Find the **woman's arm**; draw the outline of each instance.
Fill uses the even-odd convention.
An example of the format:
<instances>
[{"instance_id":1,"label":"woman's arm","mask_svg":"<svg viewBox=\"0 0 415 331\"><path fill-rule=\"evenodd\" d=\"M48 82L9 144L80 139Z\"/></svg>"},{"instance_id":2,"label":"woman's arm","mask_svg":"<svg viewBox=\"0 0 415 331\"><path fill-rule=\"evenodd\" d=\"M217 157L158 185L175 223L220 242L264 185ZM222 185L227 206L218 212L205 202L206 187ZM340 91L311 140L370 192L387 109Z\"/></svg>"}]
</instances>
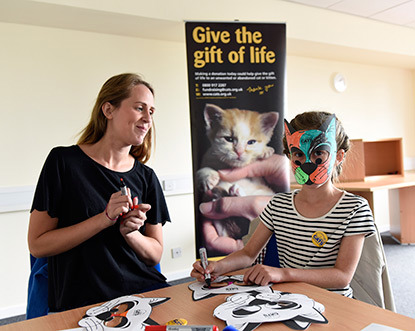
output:
<instances>
[{"instance_id":1,"label":"woman's arm","mask_svg":"<svg viewBox=\"0 0 415 331\"><path fill-rule=\"evenodd\" d=\"M154 225L150 224L146 224L145 236L138 231L132 232L125 236L126 241L135 252L138 256L146 265L153 266L159 263L161 259L163 248L162 225L160 224Z\"/></svg>"},{"instance_id":2,"label":"woman's arm","mask_svg":"<svg viewBox=\"0 0 415 331\"><path fill-rule=\"evenodd\" d=\"M58 229L57 226L58 222L58 218L51 218L46 211L33 210L30 216L28 235L28 242L30 253L37 258L55 255L65 252L77 246L109 226L115 224L107 218L104 212L77 224L67 227Z\"/></svg>"},{"instance_id":3,"label":"woman's arm","mask_svg":"<svg viewBox=\"0 0 415 331\"><path fill-rule=\"evenodd\" d=\"M145 226L145 232L144 236L139 230L143 226L146 219L146 212L151 209L151 205L147 204L138 204L138 199L135 197L133 203L135 208L127 214L125 216L121 222L120 231L127 243L144 263L150 266L154 266L160 262L163 250L163 245L162 224L151 224L147 223Z\"/></svg>"},{"instance_id":4,"label":"woman's arm","mask_svg":"<svg viewBox=\"0 0 415 331\"><path fill-rule=\"evenodd\" d=\"M244 281L261 285L265 285L271 282L274 283L284 282L301 281L324 288L344 288L349 284L353 276L360 258L362 248L364 240L364 234L359 235L347 236L342 239L338 255L335 266L331 268L301 269L285 268L277 268L261 265L257 265L249 269L245 274Z\"/></svg>"},{"instance_id":5,"label":"woman's arm","mask_svg":"<svg viewBox=\"0 0 415 331\"><path fill-rule=\"evenodd\" d=\"M115 221L120 213L127 212L132 204L131 197L121 195L121 192L115 192L111 197L106 209L102 212L88 219L71 226L57 229L58 222L58 218L53 218L45 211L33 210L30 216L28 235L28 243L31 254L37 258L55 255L65 252L77 246L95 235L104 229L115 224Z\"/></svg>"}]
</instances>

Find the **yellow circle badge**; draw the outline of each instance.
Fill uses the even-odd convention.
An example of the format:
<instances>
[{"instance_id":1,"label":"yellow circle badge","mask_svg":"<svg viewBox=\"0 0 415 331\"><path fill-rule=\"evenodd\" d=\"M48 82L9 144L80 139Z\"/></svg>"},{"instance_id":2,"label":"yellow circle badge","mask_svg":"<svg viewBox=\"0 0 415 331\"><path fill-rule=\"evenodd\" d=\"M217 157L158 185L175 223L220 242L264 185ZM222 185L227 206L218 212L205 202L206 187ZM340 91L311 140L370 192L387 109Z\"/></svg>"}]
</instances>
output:
<instances>
[{"instance_id":1,"label":"yellow circle badge","mask_svg":"<svg viewBox=\"0 0 415 331\"><path fill-rule=\"evenodd\" d=\"M322 231L316 231L311 237L311 239L314 245L315 245L318 247L323 247L327 241L328 239L327 235Z\"/></svg>"}]
</instances>

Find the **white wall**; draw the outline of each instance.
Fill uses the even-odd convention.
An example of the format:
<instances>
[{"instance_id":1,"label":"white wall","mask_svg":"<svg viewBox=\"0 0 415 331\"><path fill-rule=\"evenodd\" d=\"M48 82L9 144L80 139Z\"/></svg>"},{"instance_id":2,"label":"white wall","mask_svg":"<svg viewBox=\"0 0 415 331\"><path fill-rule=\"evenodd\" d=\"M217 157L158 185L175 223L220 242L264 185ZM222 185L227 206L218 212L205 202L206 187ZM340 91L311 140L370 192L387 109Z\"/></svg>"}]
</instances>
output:
<instances>
[{"instance_id":1,"label":"white wall","mask_svg":"<svg viewBox=\"0 0 415 331\"><path fill-rule=\"evenodd\" d=\"M0 43L7 46L0 53L1 72L0 79L0 111L1 115L0 128L1 143L0 186L4 188L29 185L35 185L45 158L51 148L56 145L68 145L76 142L76 135L86 124L96 96L103 82L112 75L129 71L140 73L155 86L157 111L155 115L157 138L156 151L150 164L160 176L191 176L190 123L189 117L184 44L83 32L4 23L0 23ZM0 309L25 304L29 263L26 239L29 212L13 213L0 213L0 232L5 239L0 241L2 271L0 275ZM167 198L173 222L165 227L165 252L162 262L163 271L174 276L187 277L194 254L193 196L189 194L182 196L173 196ZM173 261L170 257L170 248L179 246L183 248L183 257Z\"/></svg>"},{"instance_id":2,"label":"white wall","mask_svg":"<svg viewBox=\"0 0 415 331\"><path fill-rule=\"evenodd\" d=\"M325 60L319 59L294 56L288 56L287 65L287 108L290 119L295 114L308 110L318 109L336 113L343 124L349 136L354 139L359 138L367 140L402 137L404 141L404 155L412 159L415 155L415 97L414 70L404 69L384 66ZM333 75L340 71L346 78L348 86L345 92L341 93L334 90L332 82Z\"/></svg>"},{"instance_id":3,"label":"white wall","mask_svg":"<svg viewBox=\"0 0 415 331\"><path fill-rule=\"evenodd\" d=\"M7 190L13 187L35 185L46 155L53 146L76 143L76 135L86 124L97 93L104 81L112 75L128 71L140 73L155 86L157 111L155 117L157 140L156 152L150 164L161 177L191 177L191 151L185 46L183 41L169 41L151 38L80 31L69 29L10 23L0 13L0 66L1 70L0 81L0 141L1 147L0 188ZM385 53L373 58L373 64L356 56L350 57L339 54L332 58L313 50L306 49L298 55L298 47L291 54L289 37L287 65L287 118L292 118L295 114L312 109L325 109L336 113L343 122L351 138L378 139L390 137L403 137L405 157L415 158L415 140L413 127L415 123L415 76L413 68L406 68L400 64L378 61ZM29 260L26 240L29 211L0 213L0 232L2 236L0 243L0 318L24 313L29 269ZM203 11L186 1L189 6L188 19L197 19L203 14L213 19L231 20L236 17L248 20L287 21L288 35L295 38L302 36L308 42L313 38L318 42L335 39L331 32L317 26L326 18L325 12L264 0L267 5L272 6L275 16L263 8L251 9L251 2L240 1L231 15L218 14L210 7ZM191 193L166 197L173 222L164 227L165 249L162 260L162 271L171 279L187 276L195 257L193 199ZM360 35L356 32L354 40L345 34L345 47L364 45L367 34L374 34L374 26L379 27L388 43L392 39L391 34L402 31L402 40L410 40L415 35L396 28L352 18L348 22L345 16L337 16L345 23L350 22L362 29L367 28L367 33ZM330 84L334 72L343 72L350 84L344 93L335 92ZM151 9L151 2L145 2L141 16L150 12L164 20L169 15L168 10ZM402 47L396 56L411 60L411 50ZM172 260L171 248L182 247L183 257ZM372 45L377 41L371 40L367 47L384 52L387 46ZM178 20L180 10L176 9L170 13ZM29 5L34 1L18 1ZM90 0L79 4L93 4ZM294 9L301 9L296 17ZM131 5L130 0L122 3Z\"/></svg>"}]
</instances>

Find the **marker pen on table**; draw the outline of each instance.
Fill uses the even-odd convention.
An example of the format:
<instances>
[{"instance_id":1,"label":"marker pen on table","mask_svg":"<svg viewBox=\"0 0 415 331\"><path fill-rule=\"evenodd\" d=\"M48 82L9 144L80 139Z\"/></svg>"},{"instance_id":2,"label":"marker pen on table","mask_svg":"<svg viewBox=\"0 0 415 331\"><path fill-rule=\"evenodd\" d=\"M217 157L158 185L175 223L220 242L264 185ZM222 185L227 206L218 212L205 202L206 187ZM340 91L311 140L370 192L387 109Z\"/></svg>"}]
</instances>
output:
<instances>
[{"instance_id":1,"label":"marker pen on table","mask_svg":"<svg viewBox=\"0 0 415 331\"><path fill-rule=\"evenodd\" d=\"M219 328L215 325L162 325L148 325L150 326L145 326L145 331L219 331Z\"/></svg>"},{"instance_id":2,"label":"marker pen on table","mask_svg":"<svg viewBox=\"0 0 415 331\"><path fill-rule=\"evenodd\" d=\"M226 326L223 330L224 331L238 331L238 329L237 329L233 326L231 325Z\"/></svg>"},{"instance_id":3,"label":"marker pen on table","mask_svg":"<svg viewBox=\"0 0 415 331\"><path fill-rule=\"evenodd\" d=\"M203 247L199 249L199 253L202 266L205 269L205 271L208 265L207 253L205 248ZM211 284L211 275L205 272L205 279L206 283L210 288Z\"/></svg>"}]
</instances>

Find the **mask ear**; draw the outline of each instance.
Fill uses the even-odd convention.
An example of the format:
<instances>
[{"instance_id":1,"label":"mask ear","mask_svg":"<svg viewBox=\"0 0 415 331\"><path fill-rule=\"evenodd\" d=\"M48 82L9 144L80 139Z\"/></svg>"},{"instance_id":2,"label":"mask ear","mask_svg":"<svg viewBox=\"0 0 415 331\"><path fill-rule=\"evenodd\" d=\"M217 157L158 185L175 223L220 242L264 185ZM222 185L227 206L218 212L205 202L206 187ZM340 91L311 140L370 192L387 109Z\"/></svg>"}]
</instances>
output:
<instances>
[{"instance_id":1,"label":"mask ear","mask_svg":"<svg viewBox=\"0 0 415 331\"><path fill-rule=\"evenodd\" d=\"M329 117L328 117L326 121L322 124L318 130L322 131L323 132L328 132L333 130L334 127L334 133L335 131L336 118L335 114L333 114Z\"/></svg>"},{"instance_id":2,"label":"mask ear","mask_svg":"<svg viewBox=\"0 0 415 331\"><path fill-rule=\"evenodd\" d=\"M319 130L325 133L326 138L330 145L332 149L332 152L336 153L337 149L336 136L336 118L334 114L333 114L322 124ZM335 162L334 158L332 162Z\"/></svg>"},{"instance_id":3,"label":"mask ear","mask_svg":"<svg viewBox=\"0 0 415 331\"><path fill-rule=\"evenodd\" d=\"M289 152L291 149L290 145L291 146L293 142L292 141L292 133L295 132L295 131L289 123L284 119L285 134L288 148Z\"/></svg>"},{"instance_id":4,"label":"mask ear","mask_svg":"<svg viewBox=\"0 0 415 331\"><path fill-rule=\"evenodd\" d=\"M287 136L290 135L295 132L295 131L289 122L285 119L284 118L284 122L285 132Z\"/></svg>"}]
</instances>

